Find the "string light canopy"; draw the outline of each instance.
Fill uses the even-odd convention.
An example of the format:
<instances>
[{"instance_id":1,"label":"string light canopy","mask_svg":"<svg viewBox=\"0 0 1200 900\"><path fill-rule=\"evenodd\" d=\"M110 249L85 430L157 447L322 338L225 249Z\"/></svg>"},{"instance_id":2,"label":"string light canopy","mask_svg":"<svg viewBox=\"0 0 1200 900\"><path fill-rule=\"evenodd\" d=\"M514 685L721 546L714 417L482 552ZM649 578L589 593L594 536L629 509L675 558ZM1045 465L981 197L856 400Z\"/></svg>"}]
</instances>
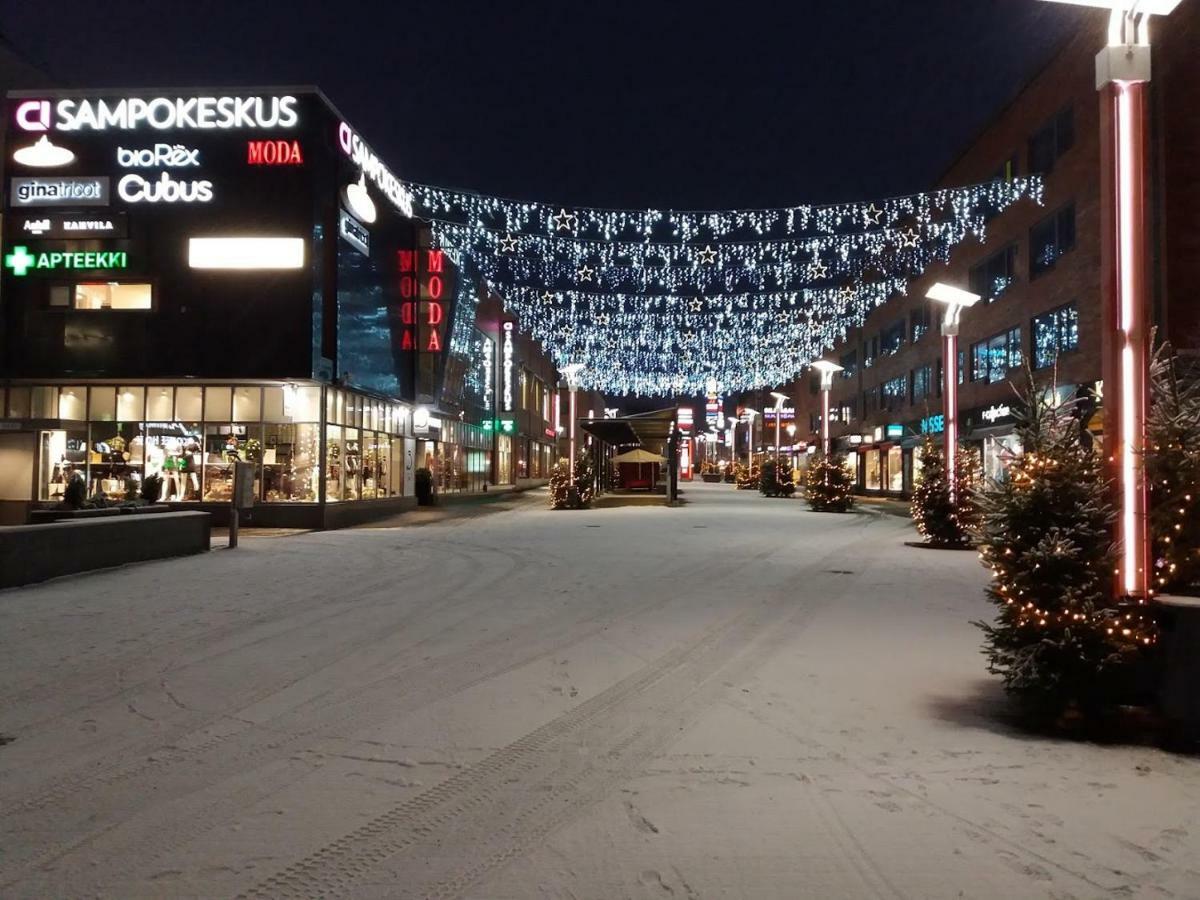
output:
<instances>
[{"instance_id":1,"label":"string light canopy","mask_svg":"<svg viewBox=\"0 0 1200 900\"><path fill-rule=\"evenodd\" d=\"M907 282L969 237L985 240L987 220L1022 199L1042 202L1042 180L1034 176L861 203L725 211L621 210L573 207L509 200L418 184L407 185L417 214L431 222L434 241L502 300L528 333L542 342L556 362L579 361L586 366L580 385L610 394L654 396L704 393L714 380L722 393L786 384L883 302L904 293ZM452 342L461 351L468 344L478 294L463 277Z\"/></svg>"}]
</instances>

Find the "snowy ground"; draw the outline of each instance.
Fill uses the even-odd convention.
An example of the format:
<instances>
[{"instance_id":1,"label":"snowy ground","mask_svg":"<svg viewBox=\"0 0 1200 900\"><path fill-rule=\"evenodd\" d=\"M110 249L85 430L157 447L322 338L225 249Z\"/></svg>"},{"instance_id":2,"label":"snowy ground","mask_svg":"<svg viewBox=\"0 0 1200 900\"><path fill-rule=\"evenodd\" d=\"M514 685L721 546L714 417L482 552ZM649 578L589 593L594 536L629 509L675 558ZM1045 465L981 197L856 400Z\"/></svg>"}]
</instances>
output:
<instances>
[{"instance_id":1,"label":"snowy ground","mask_svg":"<svg viewBox=\"0 0 1200 900\"><path fill-rule=\"evenodd\" d=\"M399 528L244 539L240 550L138 566L0 594L0 733L16 739L0 749L0 897L276 897L659 898L1200 898L1200 763L1147 748L1094 746L1028 737L1006 728L969 619L988 615L975 555L913 550L908 523L876 512L837 517L715 485L694 485L689 506L550 513L532 501L512 501L514 509Z\"/></svg>"}]
</instances>

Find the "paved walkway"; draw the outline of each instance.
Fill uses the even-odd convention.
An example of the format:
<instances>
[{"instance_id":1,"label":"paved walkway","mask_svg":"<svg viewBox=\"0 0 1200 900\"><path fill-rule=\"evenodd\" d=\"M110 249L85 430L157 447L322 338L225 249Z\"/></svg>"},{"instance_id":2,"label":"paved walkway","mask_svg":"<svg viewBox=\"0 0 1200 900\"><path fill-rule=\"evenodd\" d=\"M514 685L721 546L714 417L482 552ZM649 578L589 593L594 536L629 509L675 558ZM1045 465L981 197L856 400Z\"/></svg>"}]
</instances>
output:
<instances>
[{"instance_id":1,"label":"paved walkway","mask_svg":"<svg viewBox=\"0 0 1200 900\"><path fill-rule=\"evenodd\" d=\"M978 651L984 575L973 553L929 553L903 546L913 533L904 519L866 510L843 516L810 513L799 500L771 500L727 486L694 484L683 507L552 512L530 501L506 511L398 527L244 539L240 550L147 564L0 593L0 733L13 739L0 752L0 897L357 897L578 898L1166 898L1200 896L1200 775L1197 762L1148 749L1055 742L1011 730Z\"/></svg>"}]
</instances>

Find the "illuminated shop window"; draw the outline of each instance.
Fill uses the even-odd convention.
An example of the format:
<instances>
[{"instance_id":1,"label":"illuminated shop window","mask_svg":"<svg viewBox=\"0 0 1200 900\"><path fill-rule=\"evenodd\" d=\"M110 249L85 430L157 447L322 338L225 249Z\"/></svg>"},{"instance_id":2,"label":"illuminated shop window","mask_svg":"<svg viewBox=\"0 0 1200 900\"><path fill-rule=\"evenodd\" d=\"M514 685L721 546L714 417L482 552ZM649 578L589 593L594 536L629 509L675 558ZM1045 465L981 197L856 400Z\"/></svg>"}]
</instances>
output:
<instances>
[{"instance_id":1,"label":"illuminated shop window","mask_svg":"<svg viewBox=\"0 0 1200 900\"><path fill-rule=\"evenodd\" d=\"M1077 349L1079 341L1079 330L1078 313L1074 304L1069 304L1033 319L1033 337L1034 369L1041 369L1053 365L1059 354Z\"/></svg>"},{"instance_id":2,"label":"illuminated shop window","mask_svg":"<svg viewBox=\"0 0 1200 900\"><path fill-rule=\"evenodd\" d=\"M53 286L50 291L50 307L70 307L79 310L148 310L153 308L152 299L152 286L147 283L133 283L102 282L98 283L81 283L69 286Z\"/></svg>"}]
</instances>

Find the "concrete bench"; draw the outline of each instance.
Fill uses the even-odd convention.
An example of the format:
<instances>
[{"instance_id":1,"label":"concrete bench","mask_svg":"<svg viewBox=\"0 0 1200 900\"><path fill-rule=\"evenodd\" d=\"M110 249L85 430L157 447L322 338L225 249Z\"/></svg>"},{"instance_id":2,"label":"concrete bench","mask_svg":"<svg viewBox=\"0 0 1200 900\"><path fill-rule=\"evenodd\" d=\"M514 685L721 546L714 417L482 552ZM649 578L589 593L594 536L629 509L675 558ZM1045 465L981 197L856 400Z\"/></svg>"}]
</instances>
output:
<instances>
[{"instance_id":1,"label":"concrete bench","mask_svg":"<svg viewBox=\"0 0 1200 900\"><path fill-rule=\"evenodd\" d=\"M210 546L211 515L203 512L164 512L151 515L120 515L66 520L42 524L0 527L0 588L34 583L59 576L121 565L126 563L206 552Z\"/></svg>"}]
</instances>

